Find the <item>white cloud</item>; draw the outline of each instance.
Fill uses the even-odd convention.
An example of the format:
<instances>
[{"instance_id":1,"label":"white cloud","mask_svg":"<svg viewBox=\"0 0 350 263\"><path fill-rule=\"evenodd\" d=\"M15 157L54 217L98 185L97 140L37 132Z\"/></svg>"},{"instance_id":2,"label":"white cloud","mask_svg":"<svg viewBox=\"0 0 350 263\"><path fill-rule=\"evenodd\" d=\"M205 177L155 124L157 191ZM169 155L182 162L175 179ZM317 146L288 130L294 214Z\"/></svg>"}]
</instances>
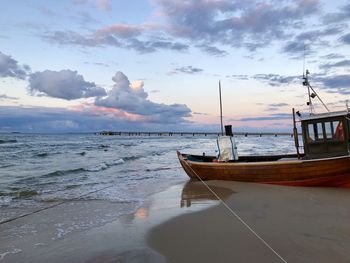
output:
<instances>
[{"instance_id":1,"label":"white cloud","mask_svg":"<svg viewBox=\"0 0 350 263\"><path fill-rule=\"evenodd\" d=\"M42 72L36 72L30 75L29 81L30 83L29 90L34 94L45 95L51 97L64 99L69 100L99 96L103 96L106 95L106 91L102 88L97 86L94 82L89 82L85 81L82 75L77 74L77 71L68 70L54 71L46 70Z\"/></svg>"},{"instance_id":2,"label":"white cloud","mask_svg":"<svg viewBox=\"0 0 350 263\"><path fill-rule=\"evenodd\" d=\"M96 98L96 105L101 106L119 109L131 114L135 114L147 117L150 122L183 122L185 117L190 117L191 110L185 104L175 104L169 105L153 102L147 99L148 95L143 88L144 83L142 81L130 83L129 79L121 72L117 72L112 79L115 83L113 88L105 98Z\"/></svg>"}]
</instances>

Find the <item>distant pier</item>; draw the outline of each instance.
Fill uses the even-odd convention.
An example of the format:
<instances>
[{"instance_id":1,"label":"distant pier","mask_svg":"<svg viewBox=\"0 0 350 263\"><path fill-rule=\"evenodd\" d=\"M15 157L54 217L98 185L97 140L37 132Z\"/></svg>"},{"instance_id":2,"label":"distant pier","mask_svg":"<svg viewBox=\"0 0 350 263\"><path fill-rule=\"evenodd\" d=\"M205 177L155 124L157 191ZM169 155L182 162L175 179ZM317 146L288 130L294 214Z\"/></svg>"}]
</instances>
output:
<instances>
[{"instance_id":1,"label":"distant pier","mask_svg":"<svg viewBox=\"0 0 350 263\"><path fill-rule=\"evenodd\" d=\"M222 133L214 132L149 132L117 131L101 131L103 132L99 132L95 133L98 135L123 136L220 136L221 134ZM289 133L285 132L286 133L260 132L236 132L232 134L235 136L246 136L244 137L253 136L260 136L258 137L267 136L288 136L293 137L293 133Z\"/></svg>"}]
</instances>

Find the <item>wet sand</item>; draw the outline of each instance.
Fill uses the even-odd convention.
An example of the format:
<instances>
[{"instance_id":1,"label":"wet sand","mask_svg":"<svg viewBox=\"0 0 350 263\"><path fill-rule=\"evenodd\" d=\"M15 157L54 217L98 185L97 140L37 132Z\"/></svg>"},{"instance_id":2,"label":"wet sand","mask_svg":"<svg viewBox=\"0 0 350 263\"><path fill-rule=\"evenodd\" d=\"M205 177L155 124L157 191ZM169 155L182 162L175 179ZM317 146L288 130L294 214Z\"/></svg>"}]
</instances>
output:
<instances>
[{"instance_id":1,"label":"wet sand","mask_svg":"<svg viewBox=\"0 0 350 263\"><path fill-rule=\"evenodd\" d=\"M350 262L350 189L288 187L247 183L211 181L207 183L212 186L230 188L234 192L225 202L235 212L287 262ZM149 245L161 254L170 262L284 262L245 227L227 208L221 204L205 210L176 217L152 229L148 236Z\"/></svg>"},{"instance_id":2,"label":"wet sand","mask_svg":"<svg viewBox=\"0 0 350 263\"><path fill-rule=\"evenodd\" d=\"M0 258L1 262L127 262L136 255L142 254L150 260L144 262L157 262L153 258L158 258L158 255L146 247L142 241L143 229L138 229L137 225L141 224L134 214L119 215L119 213L127 208L128 204L114 203L103 201L93 201L72 201L45 211L1 225L0 228Z\"/></svg>"},{"instance_id":3,"label":"wet sand","mask_svg":"<svg viewBox=\"0 0 350 263\"><path fill-rule=\"evenodd\" d=\"M197 181L176 185L162 192L150 196L146 203L132 213L127 213L130 204L92 200L67 202L62 205L4 224L0 226L0 262L132 262L283 262L256 237L211 194L202 183ZM349 262L350 258L350 189L286 187L246 183L212 181L208 183L219 196L277 252L288 262Z\"/></svg>"},{"instance_id":4,"label":"wet sand","mask_svg":"<svg viewBox=\"0 0 350 263\"><path fill-rule=\"evenodd\" d=\"M130 262L134 263L141 262L167 262L163 256L149 247L145 240L150 229L170 219L182 214L191 213L218 204L202 186L195 184L193 189L184 183L169 188L165 191L151 195L148 200L133 213L126 213L134 204L92 200L68 201L63 204L17 220L0 225L0 262L89 262ZM183 191L190 193L196 199L182 199ZM223 193L227 196L231 194L230 190L224 189Z\"/></svg>"}]
</instances>

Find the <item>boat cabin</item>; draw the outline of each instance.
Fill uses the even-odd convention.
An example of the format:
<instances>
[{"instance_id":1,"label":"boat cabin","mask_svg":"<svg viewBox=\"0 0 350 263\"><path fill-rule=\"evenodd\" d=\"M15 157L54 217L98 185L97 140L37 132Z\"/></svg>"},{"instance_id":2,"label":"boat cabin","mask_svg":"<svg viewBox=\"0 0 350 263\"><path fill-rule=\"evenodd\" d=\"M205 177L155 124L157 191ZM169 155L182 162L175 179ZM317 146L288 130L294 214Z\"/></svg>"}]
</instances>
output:
<instances>
[{"instance_id":1,"label":"boat cabin","mask_svg":"<svg viewBox=\"0 0 350 263\"><path fill-rule=\"evenodd\" d=\"M350 115L348 111L342 111L340 112L334 112L319 114L313 114L309 116L300 118L301 119L301 123L303 138L305 158L308 159L331 157L349 155L350 138L349 133Z\"/></svg>"}]
</instances>

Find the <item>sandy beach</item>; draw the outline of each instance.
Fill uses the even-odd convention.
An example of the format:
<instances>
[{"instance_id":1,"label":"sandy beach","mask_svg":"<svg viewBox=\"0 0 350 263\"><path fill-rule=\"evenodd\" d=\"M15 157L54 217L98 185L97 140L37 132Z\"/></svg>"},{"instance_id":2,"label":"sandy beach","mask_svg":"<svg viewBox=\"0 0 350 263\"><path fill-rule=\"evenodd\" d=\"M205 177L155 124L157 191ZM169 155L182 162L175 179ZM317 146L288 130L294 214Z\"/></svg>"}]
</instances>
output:
<instances>
[{"instance_id":1,"label":"sandy beach","mask_svg":"<svg viewBox=\"0 0 350 263\"><path fill-rule=\"evenodd\" d=\"M153 248L166 257L169 262L283 262L283 259L287 262L350 262L350 233L349 224L350 210L348 204L350 193L349 189L286 187L258 184L213 181L207 183L212 187L227 187L234 192L225 202L237 214L263 239L267 242L280 258L239 221L228 209L221 204L202 211L174 218L154 228L149 235L149 243Z\"/></svg>"},{"instance_id":2,"label":"sandy beach","mask_svg":"<svg viewBox=\"0 0 350 263\"><path fill-rule=\"evenodd\" d=\"M146 241L146 237L151 228L179 215L201 210L217 204L203 187L199 187L195 184L194 190L200 196L204 195L204 199L194 200L194 205L190 205L191 200L181 200L182 193L186 184L184 183L169 188L166 190L150 196L144 206L140 207L133 213L125 213L133 204L107 201L87 200L68 201L58 206L0 225L0 262L7 262L131 262L167 262L163 256L149 247ZM228 196L231 192L224 188L223 193ZM191 192L192 188L186 187L187 191Z\"/></svg>"},{"instance_id":3,"label":"sandy beach","mask_svg":"<svg viewBox=\"0 0 350 263\"><path fill-rule=\"evenodd\" d=\"M131 215L121 213L129 204L125 204L102 201L71 201L45 211L4 224L0 226L0 262L189 262L284 262L254 235L225 207L217 201L201 182L185 182L150 196L146 204ZM287 262L348 262L350 258L350 232L348 220L350 216L348 205L350 191L346 189L282 187L278 186L232 182L210 181L209 185L227 204L236 213Z\"/></svg>"}]
</instances>

